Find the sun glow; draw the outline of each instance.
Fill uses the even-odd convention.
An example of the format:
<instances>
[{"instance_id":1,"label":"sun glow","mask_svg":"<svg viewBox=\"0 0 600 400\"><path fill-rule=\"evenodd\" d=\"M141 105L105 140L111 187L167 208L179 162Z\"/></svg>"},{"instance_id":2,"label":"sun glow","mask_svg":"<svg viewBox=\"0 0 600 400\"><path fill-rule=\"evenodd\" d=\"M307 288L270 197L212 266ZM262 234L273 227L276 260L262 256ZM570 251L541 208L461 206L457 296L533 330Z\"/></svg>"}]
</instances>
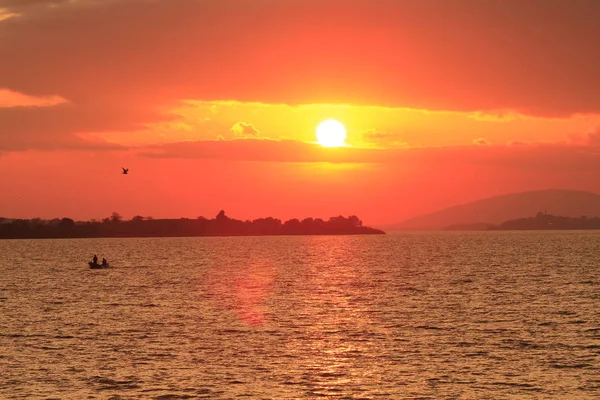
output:
<instances>
[{"instance_id":1,"label":"sun glow","mask_svg":"<svg viewBox=\"0 0 600 400\"><path fill-rule=\"evenodd\" d=\"M339 147L344 145L347 134L344 125L340 122L336 120L331 119L322 122L318 126L316 132L318 143L325 147Z\"/></svg>"}]
</instances>

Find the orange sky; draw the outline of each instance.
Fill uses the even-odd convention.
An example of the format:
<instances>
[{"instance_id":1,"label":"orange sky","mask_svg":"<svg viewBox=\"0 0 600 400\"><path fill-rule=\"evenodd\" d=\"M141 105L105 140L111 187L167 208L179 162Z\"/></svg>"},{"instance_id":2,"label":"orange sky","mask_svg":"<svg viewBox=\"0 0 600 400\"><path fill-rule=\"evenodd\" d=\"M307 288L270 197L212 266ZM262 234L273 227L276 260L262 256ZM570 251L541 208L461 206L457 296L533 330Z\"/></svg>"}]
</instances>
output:
<instances>
[{"instance_id":1,"label":"orange sky","mask_svg":"<svg viewBox=\"0 0 600 400\"><path fill-rule=\"evenodd\" d=\"M600 60L600 3L595 0L464 0L460 1L380 0L256 0L252 1L136 0L0 0L0 216L101 218L116 210L127 217L139 214L158 217L213 216L223 207L232 217L249 218L271 215L281 218L356 214L371 225L392 222L454 204L515 191L554 188L600 191L600 74L596 73ZM328 117L340 120L348 130L347 147L330 149L315 144L315 127ZM129 176L120 176L121 166L130 167Z\"/></svg>"}]
</instances>

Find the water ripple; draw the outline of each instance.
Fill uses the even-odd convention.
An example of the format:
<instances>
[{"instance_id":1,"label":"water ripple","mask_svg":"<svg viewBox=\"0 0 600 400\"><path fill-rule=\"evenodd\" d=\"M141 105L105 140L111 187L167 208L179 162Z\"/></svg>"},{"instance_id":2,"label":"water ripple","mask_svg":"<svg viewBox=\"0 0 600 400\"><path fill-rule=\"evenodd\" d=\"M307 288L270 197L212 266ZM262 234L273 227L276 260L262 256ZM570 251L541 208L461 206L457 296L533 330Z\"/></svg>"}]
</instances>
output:
<instances>
[{"instance_id":1,"label":"water ripple","mask_svg":"<svg viewBox=\"0 0 600 400\"><path fill-rule=\"evenodd\" d=\"M548 399L593 399L600 391L600 316L598 309L600 278L596 255L600 253L600 234L592 232L561 232L527 233L490 232L482 233L425 233L376 237L305 237L203 238L0 241L0 399L34 398L169 399L301 399L324 398L347 399ZM91 272L82 261L94 253L107 254L119 268ZM28 254L43 258L44 270Z\"/></svg>"}]
</instances>

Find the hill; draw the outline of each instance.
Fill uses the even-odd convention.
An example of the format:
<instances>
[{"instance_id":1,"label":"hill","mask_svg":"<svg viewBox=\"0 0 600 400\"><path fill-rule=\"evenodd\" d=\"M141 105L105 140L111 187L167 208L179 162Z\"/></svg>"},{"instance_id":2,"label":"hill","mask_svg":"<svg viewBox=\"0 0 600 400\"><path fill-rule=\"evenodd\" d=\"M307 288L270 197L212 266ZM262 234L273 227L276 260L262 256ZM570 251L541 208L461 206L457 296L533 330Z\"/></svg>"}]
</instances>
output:
<instances>
[{"instance_id":1,"label":"hill","mask_svg":"<svg viewBox=\"0 0 600 400\"><path fill-rule=\"evenodd\" d=\"M409 219L401 223L385 227L387 231L400 230L437 230L456 225L487 224L498 225L506 221L516 219L546 211L553 214L568 217L578 217L582 216L595 217L600 217L600 195L590 192L582 191L549 189L545 190L516 193L488 198L465 204L451 207L429 214Z\"/></svg>"}]
</instances>

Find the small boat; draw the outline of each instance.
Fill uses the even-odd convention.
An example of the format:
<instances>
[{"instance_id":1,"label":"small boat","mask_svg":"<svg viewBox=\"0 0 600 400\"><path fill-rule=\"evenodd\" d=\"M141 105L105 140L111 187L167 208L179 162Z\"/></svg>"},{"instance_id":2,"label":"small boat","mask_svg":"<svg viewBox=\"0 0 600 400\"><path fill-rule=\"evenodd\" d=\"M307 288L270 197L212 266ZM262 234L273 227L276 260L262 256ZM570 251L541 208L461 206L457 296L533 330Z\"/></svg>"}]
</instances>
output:
<instances>
[{"instance_id":1,"label":"small boat","mask_svg":"<svg viewBox=\"0 0 600 400\"><path fill-rule=\"evenodd\" d=\"M109 264L108 263L104 264L100 264L92 262L88 262L89 267L92 269L104 269L109 268Z\"/></svg>"}]
</instances>

